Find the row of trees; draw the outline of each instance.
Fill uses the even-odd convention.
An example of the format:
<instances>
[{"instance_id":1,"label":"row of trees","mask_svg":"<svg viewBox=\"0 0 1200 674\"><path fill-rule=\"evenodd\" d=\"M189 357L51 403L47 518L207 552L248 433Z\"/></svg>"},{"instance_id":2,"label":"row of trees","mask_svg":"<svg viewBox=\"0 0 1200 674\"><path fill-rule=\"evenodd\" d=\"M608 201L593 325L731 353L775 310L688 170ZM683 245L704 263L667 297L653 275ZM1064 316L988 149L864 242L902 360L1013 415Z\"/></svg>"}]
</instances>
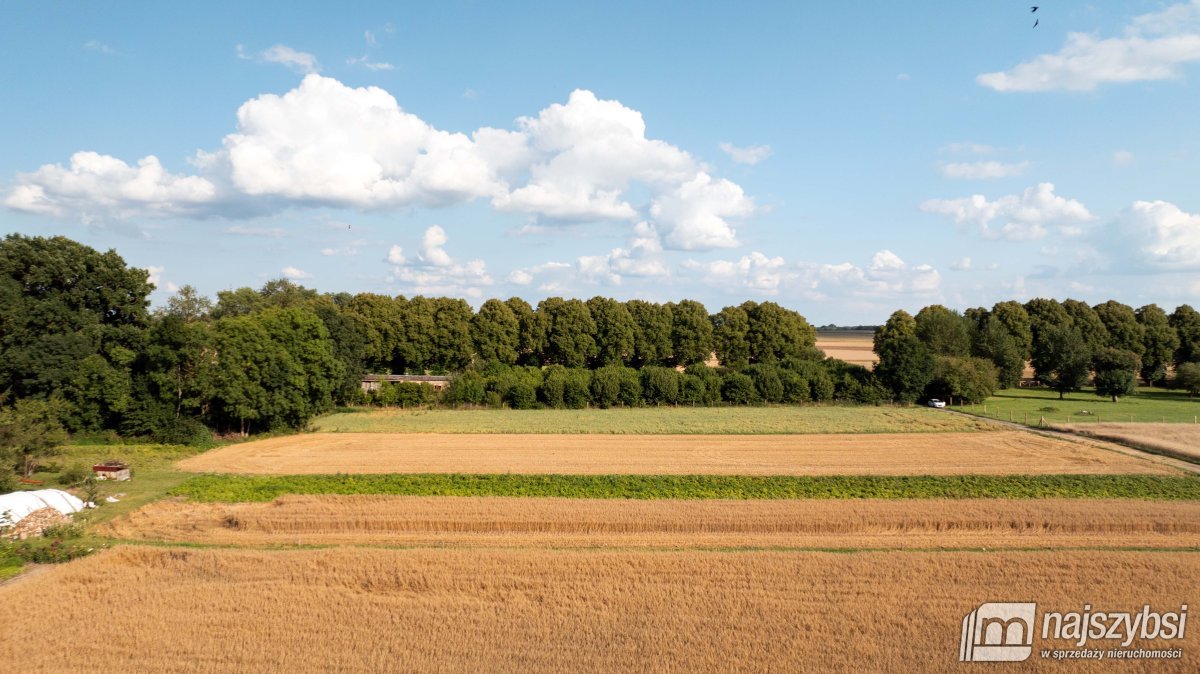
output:
<instances>
[{"instance_id":1,"label":"row of trees","mask_svg":"<svg viewBox=\"0 0 1200 674\"><path fill-rule=\"evenodd\" d=\"M107 430L177 442L193 441L217 431L246 433L297 426L338 404L361 401L359 382L364 372L456 373L449 402L527 406L750 403L843 400L863 402L912 401L927 395L981 399L995 387L1015 385L1026 360L1032 360L1040 378L1063 391L1076 389L1087 373L1129 372L1132 353L1142 376L1160 383L1173 366L1182 379L1200 358L1200 315L1185 305L1169 316L1153 305L1134 310L1114 302L1091 307L1075 301L1006 302L960 314L940 306L926 307L914 317L899 311L875 335L880 364L875 372L824 357L815 347L815 331L801 315L770 302L748 302L712 313L692 299L663 304L634 300L549 298L533 306L518 298L485 301L477 312L459 299L318 293L284 280L218 293L215 303L186 286L152 314L147 297L153 289L144 270L128 267L114 251L102 253L67 239L9 235L0 244L0 408L16 410L20 401L44 401L68 432ZM29 409L4 419L46 417ZM701 365L715 355L721 368Z\"/></svg>"},{"instance_id":2,"label":"row of trees","mask_svg":"<svg viewBox=\"0 0 1200 674\"><path fill-rule=\"evenodd\" d=\"M1098 394L1115 398L1134 392L1139 377L1150 384L1167 385L1173 370L1180 385L1188 388L1192 371L1200 365L1200 314L1188 305L1181 305L1169 315L1154 303L1136 309L1112 300L1092 306L1080 301L1037 298L1023 304L1013 301L999 302L991 308L972 308L961 314L940 305L927 306L914 316L897 310L876 333L874 344L881 361L875 372L898 400L915 400L922 396L961 396L968 400L984 398L991 388L1017 386L1027 362L1033 366L1037 379L1063 396L1093 382Z\"/></svg>"}]
</instances>

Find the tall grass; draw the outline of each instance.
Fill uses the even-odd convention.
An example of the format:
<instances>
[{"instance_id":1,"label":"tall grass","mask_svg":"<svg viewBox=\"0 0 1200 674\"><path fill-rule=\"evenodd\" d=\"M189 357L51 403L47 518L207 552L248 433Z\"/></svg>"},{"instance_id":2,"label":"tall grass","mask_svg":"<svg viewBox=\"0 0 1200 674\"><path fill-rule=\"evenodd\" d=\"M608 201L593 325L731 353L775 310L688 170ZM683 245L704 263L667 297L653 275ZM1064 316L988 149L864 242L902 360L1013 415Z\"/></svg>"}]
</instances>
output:
<instances>
[{"instance_id":1,"label":"tall grass","mask_svg":"<svg viewBox=\"0 0 1200 674\"><path fill-rule=\"evenodd\" d=\"M871 476L775 476L757 477L710 475L557 475L488 474L428 474L253 476L207 474L191 478L169 493L207 502L240 502L269 501L286 494L376 494L430 496L510 496L626 499L726 499L977 498L1113 498L1175 500L1200 500L1200 478L1133 475Z\"/></svg>"}]
</instances>

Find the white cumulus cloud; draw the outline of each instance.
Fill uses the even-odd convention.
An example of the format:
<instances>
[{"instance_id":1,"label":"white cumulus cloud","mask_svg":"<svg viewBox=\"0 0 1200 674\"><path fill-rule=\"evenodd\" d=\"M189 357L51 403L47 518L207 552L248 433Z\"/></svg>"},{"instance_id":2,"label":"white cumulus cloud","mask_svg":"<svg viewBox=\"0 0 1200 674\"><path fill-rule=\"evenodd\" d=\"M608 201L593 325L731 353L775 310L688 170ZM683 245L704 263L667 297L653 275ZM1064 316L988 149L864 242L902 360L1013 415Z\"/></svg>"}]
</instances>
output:
<instances>
[{"instance_id":1,"label":"white cumulus cloud","mask_svg":"<svg viewBox=\"0 0 1200 674\"><path fill-rule=\"evenodd\" d=\"M482 288L494 284L494 280L487 271L486 263L480 259L459 263L447 253L444 247L448 242L448 237L441 226L434 225L426 229L422 237L421 250L415 259L406 259L399 245L389 248L387 259L393 265L392 280L405 284L414 294L481 297L483 293Z\"/></svg>"},{"instance_id":2,"label":"white cumulus cloud","mask_svg":"<svg viewBox=\"0 0 1200 674\"><path fill-rule=\"evenodd\" d=\"M1113 224L1114 234L1112 246L1118 267L1123 262L1131 262L1138 266L1143 266L1151 270L1168 271L1200 270L1200 214L1188 213L1172 203L1164 201L1138 201L1118 215Z\"/></svg>"},{"instance_id":3,"label":"white cumulus cloud","mask_svg":"<svg viewBox=\"0 0 1200 674\"><path fill-rule=\"evenodd\" d=\"M1200 0L1193 0L1135 18L1120 37L1101 38L1083 33L1069 33L1064 46L1057 53L1041 55L1006 71L981 74L976 78L979 84L1001 92L1078 91L1090 91L1102 84L1161 80L1181 77L1183 64L1200 61Z\"/></svg>"},{"instance_id":4,"label":"white cumulus cloud","mask_svg":"<svg viewBox=\"0 0 1200 674\"><path fill-rule=\"evenodd\" d=\"M980 194L956 199L930 199L920 205L921 211L953 217L956 224L976 226L985 238L998 238L1014 241L1043 239L1048 233L1048 227L1054 227L1063 235L1071 236L1081 233L1081 226L1095 219L1081 202L1056 195L1053 183L1041 183L1036 186L1028 188L1020 195L1010 195L991 200Z\"/></svg>"},{"instance_id":5,"label":"white cumulus cloud","mask_svg":"<svg viewBox=\"0 0 1200 674\"><path fill-rule=\"evenodd\" d=\"M301 269L291 266L286 266L281 271L284 277L293 280L309 279L313 277L312 274Z\"/></svg>"}]
</instances>

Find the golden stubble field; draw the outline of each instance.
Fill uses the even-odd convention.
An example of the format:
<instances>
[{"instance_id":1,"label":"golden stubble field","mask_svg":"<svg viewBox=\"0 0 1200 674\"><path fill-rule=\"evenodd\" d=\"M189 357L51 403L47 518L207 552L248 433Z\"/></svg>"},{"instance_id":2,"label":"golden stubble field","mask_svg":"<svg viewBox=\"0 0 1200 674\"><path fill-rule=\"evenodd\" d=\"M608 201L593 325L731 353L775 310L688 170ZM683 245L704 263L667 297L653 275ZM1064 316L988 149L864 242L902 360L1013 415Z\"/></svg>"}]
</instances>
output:
<instances>
[{"instance_id":1,"label":"golden stubble field","mask_svg":"<svg viewBox=\"0 0 1200 674\"><path fill-rule=\"evenodd\" d=\"M193 503L177 500L154 503L106 525L99 533L121 539L249 546L358 544L399 546L694 548L1064 548L1069 547L1200 548L1200 502L1041 499L1037 500L994 499L707 501L483 497L354 496L284 496L267 503Z\"/></svg>"},{"instance_id":2,"label":"golden stubble field","mask_svg":"<svg viewBox=\"0 0 1200 674\"><path fill-rule=\"evenodd\" d=\"M1065 430L1080 435L1130 444L1194 459L1200 459L1200 424L1172 423L1084 423L1055 425L1054 428Z\"/></svg>"},{"instance_id":3,"label":"golden stubble field","mask_svg":"<svg viewBox=\"0 0 1200 674\"><path fill-rule=\"evenodd\" d=\"M817 336L816 347L825 353L827 357L838 359L872 369L878 363L878 357L873 350L873 333L865 332L819 332Z\"/></svg>"},{"instance_id":4,"label":"golden stubble field","mask_svg":"<svg viewBox=\"0 0 1200 674\"><path fill-rule=\"evenodd\" d=\"M985 601L1036 601L1040 610L1083 611L1085 603L1098 610L1138 612L1146 602L1161 612L1195 600L1196 554L1175 552L871 552L857 553L781 552L360 549L266 551L138 547L119 547L0 588L0 663L18 663L22 672L91 671L153 672L406 671L824 671L974 671L995 666L957 663L962 617ZM1196 629L1182 643L1183 660L1123 663L1122 671L1191 672L1198 667ZM1041 662L1039 648L1073 646L1069 641L1048 642L1034 638L1034 665L1061 671L1109 671L1111 663Z\"/></svg>"},{"instance_id":5,"label":"golden stubble field","mask_svg":"<svg viewBox=\"0 0 1200 674\"><path fill-rule=\"evenodd\" d=\"M921 434L869 434L745 435L674 435L666 436L507 434L485 435L445 434L317 433L283 437L225 446L179 462L178 466L186 471L256 474L417 473L630 474L814 475L1103 474L1178 474L1178 470L1164 462L1120 452L1099 441L1057 438L1024 431Z\"/></svg>"}]
</instances>

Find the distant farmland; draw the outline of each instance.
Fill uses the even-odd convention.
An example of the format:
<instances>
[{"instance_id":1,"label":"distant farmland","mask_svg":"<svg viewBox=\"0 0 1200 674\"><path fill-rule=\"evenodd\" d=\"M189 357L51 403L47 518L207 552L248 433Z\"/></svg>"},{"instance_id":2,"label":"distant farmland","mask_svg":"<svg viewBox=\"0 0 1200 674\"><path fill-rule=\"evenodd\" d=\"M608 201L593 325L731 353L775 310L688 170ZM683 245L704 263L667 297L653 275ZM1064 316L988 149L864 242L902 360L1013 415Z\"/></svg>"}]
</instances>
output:
<instances>
[{"instance_id":1,"label":"distant farmland","mask_svg":"<svg viewBox=\"0 0 1200 674\"><path fill-rule=\"evenodd\" d=\"M874 333L870 331L847 331L839 331L817 332L817 338L816 347L825 352L827 357L834 358L869 368L873 368L878 361L878 356L874 353L873 337Z\"/></svg>"},{"instance_id":2,"label":"distant farmland","mask_svg":"<svg viewBox=\"0 0 1200 674\"><path fill-rule=\"evenodd\" d=\"M1178 474L1177 470L1161 463L1107 449L1095 442L1065 440L1023 431L963 433L693 436L555 435L514 435L319 433L275 438L226 446L178 462L186 471L254 474L499 473L554 474L870 475L1055 474Z\"/></svg>"}]
</instances>

